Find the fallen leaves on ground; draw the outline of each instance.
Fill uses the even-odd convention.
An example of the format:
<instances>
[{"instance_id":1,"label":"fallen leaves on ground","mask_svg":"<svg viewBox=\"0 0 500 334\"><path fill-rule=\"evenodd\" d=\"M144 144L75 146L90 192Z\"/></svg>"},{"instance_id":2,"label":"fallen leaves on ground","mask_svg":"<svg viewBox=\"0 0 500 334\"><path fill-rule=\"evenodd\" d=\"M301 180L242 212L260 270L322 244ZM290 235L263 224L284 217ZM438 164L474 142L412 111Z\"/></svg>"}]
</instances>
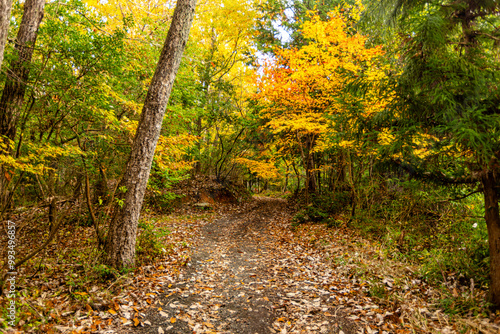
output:
<instances>
[{"instance_id":1,"label":"fallen leaves on ground","mask_svg":"<svg viewBox=\"0 0 500 334\"><path fill-rule=\"evenodd\" d=\"M291 214L284 201L261 198L240 213L232 213L221 219L203 224L197 241L193 246L191 260L175 281L156 302L168 316L162 318L153 310L147 313L148 325L133 331L140 333L157 333L160 328L165 329L169 315L180 320L169 329L172 333L398 333L432 332L454 333L463 328L464 321L450 318L431 303L436 289L413 277L413 269L410 265L378 256L376 247L347 230L333 230L320 225L305 225L296 229L290 228ZM377 277L386 289L399 289L403 282L407 300L389 300L373 297L373 277ZM486 319L473 318L466 320L477 325L468 327L471 333L481 330L497 331L498 327ZM371 269L363 272L362 264Z\"/></svg>"},{"instance_id":2,"label":"fallen leaves on ground","mask_svg":"<svg viewBox=\"0 0 500 334\"><path fill-rule=\"evenodd\" d=\"M160 261L138 268L135 273L120 277L110 282L75 288L64 279L64 265L53 264L53 277L35 274L19 299L29 310L22 320L39 319L44 322L39 328L46 333L210 333L427 333L455 333L464 329L469 333L496 333L500 329L498 322L479 317L460 318L447 316L435 304L440 290L422 281L414 274L415 270L410 264L390 259L384 254L381 246L363 239L347 229L329 229L322 225L303 225L295 229L291 227L291 211L284 200L257 198L253 201L237 206L226 205L213 212L182 210L173 215L156 220L157 226L168 227L171 232L164 241L172 246L172 251ZM457 294L463 292L461 287L454 287Z\"/></svg>"}]
</instances>

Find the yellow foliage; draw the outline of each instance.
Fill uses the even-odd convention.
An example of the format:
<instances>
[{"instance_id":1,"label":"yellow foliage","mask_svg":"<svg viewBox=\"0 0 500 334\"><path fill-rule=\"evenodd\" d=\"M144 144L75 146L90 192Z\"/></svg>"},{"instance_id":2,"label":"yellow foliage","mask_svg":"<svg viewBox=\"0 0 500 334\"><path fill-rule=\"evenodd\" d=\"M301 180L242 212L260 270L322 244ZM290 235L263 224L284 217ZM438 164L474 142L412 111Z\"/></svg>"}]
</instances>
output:
<instances>
[{"instance_id":1,"label":"yellow foliage","mask_svg":"<svg viewBox=\"0 0 500 334\"><path fill-rule=\"evenodd\" d=\"M65 157L72 157L85 154L78 147L72 146L66 146L62 147L58 146L44 145L40 146L33 143L24 144L28 154L26 154L18 158L16 158L8 154L0 154L0 164L6 169L26 172L38 175L42 175L46 172L54 169L49 167L48 164L50 159Z\"/></svg>"},{"instance_id":2,"label":"yellow foliage","mask_svg":"<svg viewBox=\"0 0 500 334\"><path fill-rule=\"evenodd\" d=\"M276 178L280 175L278 171L274 164L274 163L262 161L258 161L240 157L234 159L234 163L247 167L251 173L256 173L260 177L264 179L269 179Z\"/></svg>"},{"instance_id":3,"label":"yellow foliage","mask_svg":"<svg viewBox=\"0 0 500 334\"><path fill-rule=\"evenodd\" d=\"M345 113L347 104L356 104L361 106L360 117L369 118L384 109L389 101L380 99L374 88L385 77L384 67L376 60L385 53L380 46L366 47L367 37L360 34L353 34L348 30L350 20L358 20L362 7L360 3L356 6L345 9L338 8L329 13L330 20L324 21L317 15L310 13L307 21L302 24L301 31L308 43L300 48L276 50L277 58L265 64L261 76L256 79L259 91L256 97L264 107L262 111L262 117L268 120L266 124L273 133L281 135L281 145L289 145L300 138L307 138L316 145L311 150L317 152L332 147L331 134L335 131L349 132L354 123L335 124L329 116ZM342 95L344 101L340 102L338 98L345 86L347 80L359 78L361 75L374 86L361 99ZM355 141L345 138L335 145L342 148L356 148Z\"/></svg>"},{"instance_id":4,"label":"yellow foliage","mask_svg":"<svg viewBox=\"0 0 500 334\"><path fill-rule=\"evenodd\" d=\"M172 15L175 4L175 0L169 0L160 2L152 0L129 0L125 1L113 0L85 0L84 2L91 8L102 16L106 18L106 31L110 33L122 27L125 19L132 18L135 24L127 30L129 37L136 39L143 39L155 27L151 26L153 22L164 22Z\"/></svg>"},{"instance_id":5,"label":"yellow foliage","mask_svg":"<svg viewBox=\"0 0 500 334\"><path fill-rule=\"evenodd\" d=\"M391 134L389 129L385 128L378 133L378 140L380 145L385 146L390 145L394 142L395 138L395 136Z\"/></svg>"},{"instance_id":6,"label":"yellow foliage","mask_svg":"<svg viewBox=\"0 0 500 334\"><path fill-rule=\"evenodd\" d=\"M192 168L192 162L184 161L183 157L187 152L187 150L193 146L197 138L194 136L186 134L175 136L160 136L156 147L154 160L159 168L163 170L168 169L173 171L188 170Z\"/></svg>"},{"instance_id":7,"label":"yellow foliage","mask_svg":"<svg viewBox=\"0 0 500 334\"><path fill-rule=\"evenodd\" d=\"M445 155L457 157L466 156L471 152L452 151L453 145L449 145L441 147L437 150L433 149L435 143L439 141L439 137L422 132L420 132L415 134L410 138L409 143L402 146L407 149L411 149L414 156L421 159L425 159L432 156L441 155L445 154ZM396 138L389 129L385 128L378 133L378 144L381 146L389 146L395 142ZM401 154L394 154L392 158L400 158Z\"/></svg>"}]
</instances>

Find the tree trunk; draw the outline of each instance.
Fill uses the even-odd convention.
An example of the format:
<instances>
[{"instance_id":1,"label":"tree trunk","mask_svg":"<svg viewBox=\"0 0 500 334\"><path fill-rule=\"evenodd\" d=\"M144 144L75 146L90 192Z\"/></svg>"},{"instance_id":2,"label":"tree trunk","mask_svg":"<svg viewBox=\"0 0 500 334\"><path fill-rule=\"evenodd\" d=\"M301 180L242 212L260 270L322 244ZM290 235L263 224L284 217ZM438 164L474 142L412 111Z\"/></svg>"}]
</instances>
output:
<instances>
[{"instance_id":1,"label":"tree trunk","mask_svg":"<svg viewBox=\"0 0 500 334\"><path fill-rule=\"evenodd\" d=\"M306 157L307 161L306 162L306 166L307 192L311 194L317 193L316 192L317 187L316 184L316 179L314 169L315 165L314 160L314 156L311 152L311 150L308 150Z\"/></svg>"},{"instance_id":2,"label":"tree trunk","mask_svg":"<svg viewBox=\"0 0 500 334\"><path fill-rule=\"evenodd\" d=\"M196 0L178 0L170 27L155 73L148 91L129 159L121 184L121 188L124 193L122 205L116 208L116 214L111 222L105 247L107 264L119 269L134 266L137 226L153 158L168 100L187 40L194 15Z\"/></svg>"},{"instance_id":3,"label":"tree trunk","mask_svg":"<svg viewBox=\"0 0 500 334\"><path fill-rule=\"evenodd\" d=\"M299 192L300 188L300 175L295 165L295 163L292 159L292 166L296 176L297 180L297 185L295 190L294 192L296 196Z\"/></svg>"},{"instance_id":4,"label":"tree trunk","mask_svg":"<svg viewBox=\"0 0 500 334\"><path fill-rule=\"evenodd\" d=\"M316 171L317 179L317 189L319 194L321 194L321 184L322 178L321 168L321 160L320 155L316 154L314 160L316 165L317 173Z\"/></svg>"},{"instance_id":5,"label":"tree trunk","mask_svg":"<svg viewBox=\"0 0 500 334\"><path fill-rule=\"evenodd\" d=\"M0 0L0 69L1 69L4 56L4 52L7 39L8 35L10 16L12 5L12 0Z\"/></svg>"},{"instance_id":6,"label":"tree trunk","mask_svg":"<svg viewBox=\"0 0 500 334\"><path fill-rule=\"evenodd\" d=\"M284 160L284 161L286 165L285 180L284 186L282 190L282 193L285 193L287 191L288 185L289 171L289 167L291 167L287 164L286 164L286 160Z\"/></svg>"},{"instance_id":7,"label":"tree trunk","mask_svg":"<svg viewBox=\"0 0 500 334\"><path fill-rule=\"evenodd\" d=\"M36 41L38 29L43 17L43 13L45 2L44 0L27 0L24 5L24 10L21 23L16 40L15 45L17 56L12 62L9 70L7 79L0 102L0 135L6 136L12 140L15 138L17 121L19 117L23 103L26 86L29 75L30 65Z\"/></svg>"},{"instance_id":8,"label":"tree trunk","mask_svg":"<svg viewBox=\"0 0 500 334\"><path fill-rule=\"evenodd\" d=\"M500 218L498 200L498 195L496 187L496 176L491 172L489 172L482 177L483 190L485 205L485 218L488 231L490 259L490 301L497 306L500 306Z\"/></svg>"},{"instance_id":9,"label":"tree trunk","mask_svg":"<svg viewBox=\"0 0 500 334\"><path fill-rule=\"evenodd\" d=\"M338 162L337 166L338 170L338 176L337 180L341 185L343 187L345 186L346 178L346 170L345 155L343 150L341 149L338 156Z\"/></svg>"},{"instance_id":10,"label":"tree trunk","mask_svg":"<svg viewBox=\"0 0 500 334\"><path fill-rule=\"evenodd\" d=\"M13 59L7 72L7 78L0 102L0 137L4 136L11 140L15 139L17 123L22 109L27 82L29 77L30 65L36 41L38 29L43 17L45 0L27 0L24 5L24 11L19 30L16 39L15 46L16 58ZM5 204L8 197L8 180L6 176L8 172L2 167L0 171L0 203L2 208ZM0 149L0 154L9 154L12 152L8 149L5 151ZM2 3L6 0L0 0Z\"/></svg>"},{"instance_id":11,"label":"tree trunk","mask_svg":"<svg viewBox=\"0 0 500 334\"><path fill-rule=\"evenodd\" d=\"M197 143L196 144L198 155L194 170L195 170L195 175L199 175L201 172L201 160L202 140L202 117L203 116L199 115L196 121L196 134L198 137Z\"/></svg>"}]
</instances>

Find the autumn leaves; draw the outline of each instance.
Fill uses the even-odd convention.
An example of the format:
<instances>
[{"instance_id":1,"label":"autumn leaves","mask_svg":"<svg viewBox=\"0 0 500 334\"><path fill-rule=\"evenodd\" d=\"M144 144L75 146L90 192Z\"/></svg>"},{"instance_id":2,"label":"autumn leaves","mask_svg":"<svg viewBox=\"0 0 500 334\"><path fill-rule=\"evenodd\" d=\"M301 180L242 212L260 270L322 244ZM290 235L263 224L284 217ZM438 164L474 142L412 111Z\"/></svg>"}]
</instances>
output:
<instances>
[{"instance_id":1,"label":"autumn leaves","mask_svg":"<svg viewBox=\"0 0 500 334\"><path fill-rule=\"evenodd\" d=\"M314 176L311 169L314 169L313 154L336 150L353 149L363 154L361 146L355 138L365 139L368 134L359 127L360 120L369 119L382 110L387 102L378 98L377 89L379 82L384 76L385 65L379 59L384 53L380 46L368 47L367 38L356 32L353 23L358 19L362 6L357 6L346 10L338 8L329 13L329 20L322 20L318 15L311 13L302 26L301 31L306 43L296 48L276 50L276 59L267 63L257 83L259 91L256 97L263 107L261 115L266 121L266 126L275 137L275 143L278 154L285 156L300 156L303 166L306 171L309 190L314 191L315 187ZM348 91L349 84L361 79L367 87L362 98Z\"/></svg>"}]
</instances>

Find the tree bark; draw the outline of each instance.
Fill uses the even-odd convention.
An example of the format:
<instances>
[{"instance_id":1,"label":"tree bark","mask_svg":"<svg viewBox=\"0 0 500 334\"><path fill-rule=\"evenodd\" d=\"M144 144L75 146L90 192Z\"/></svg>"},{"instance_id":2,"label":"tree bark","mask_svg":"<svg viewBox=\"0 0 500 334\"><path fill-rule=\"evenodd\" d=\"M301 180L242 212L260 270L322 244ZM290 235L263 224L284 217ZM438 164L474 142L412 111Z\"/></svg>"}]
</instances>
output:
<instances>
[{"instance_id":1,"label":"tree bark","mask_svg":"<svg viewBox=\"0 0 500 334\"><path fill-rule=\"evenodd\" d=\"M483 190L485 205L485 218L487 226L489 239L490 265L490 301L498 307L500 304L500 218L498 201L499 199L498 193L496 188L497 182L495 175L491 172L487 172L482 178Z\"/></svg>"},{"instance_id":2,"label":"tree bark","mask_svg":"<svg viewBox=\"0 0 500 334\"><path fill-rule=\"evenodd\" d=\"M45 0L25 0L23 15L15 43L15 47L16 57L13 59L7 72L7 78L0 102L0 140L6 142L5 137L13 141L15 139L17 124L23 104L26 87L29 76L30 66L38 31L43 15ZM6 203L9 196L8 191L9 180L6 176L7 172L2 166L0 169L0 203L2 206ZM11 154L10 148L6 150L0 149L0 154ZM0 0L2 3L6 0ZM10 19L9 13L8 19Z\"/></svg>"},{"instance_id":3,"label":"tree bark","mask_svg":"<svg viewBox=\"0 0 500 334\"><path fill-rule=\"evenodd\" d=\"M313 154L309 151L308 150L306 157L307 160L306 165L306 169L307 189L308 193L312 194L316 193L317 188L316 183L316 179L314 169L315 166Z\"/></svg>"},{"instance_id":4,"label":"tree bark","mask_svg":"<svg viewBox=\"0 0 500 334\"><path fill-rule=\"evenodd\" d=\"M15 48L17 56L12 62L8 71L8 75L0 102L0 134L14 140L16 132L16 125L22 108L25 92L30 70L30 65L37 37L38 29L43 17L43 13L45 4L45 0L27 0L24 5L24 10L22 19L15 43Z\"/></svg>"},{"instance_id":5,"label":"tree bark","mask_svg":"<svg viewBox=\"0 0 500 334\"><path fill-rule=\"evenodd\" d=\"M4 52L7 39L8 35L10 16L12 5L12 0L0 0L0 69L1 69L4 56Z\"/></svg>"},{"instance_id":6,"label":"tree bark","mask_svg":"<svg viewBox=\"0 0 500 334\"><path fill-rule=\"evenodd\" d=\"M188 37L194 15L196 0L178 0L170 27L157 67L147 94L131 152L121 184L121 189L125 192L121 207L117 207L115 216L111 222L105 247L107 264L119 269L134 266L137 227L154 153L159 136L165 111L175 78Z\"/></svg>"},{"instance_id":7,"label":"tree bark","mask_svg":"<svg viewBox=\"0 0 500 334\"><path fill-rule=\"evenodd\" d=\"M296 196L299 192L300 188L300 175L297 169L294 161L292 159L292 166L296 176L297 180L297 185L295 190L294 192Z\"/></svg>"}]
</instances>

